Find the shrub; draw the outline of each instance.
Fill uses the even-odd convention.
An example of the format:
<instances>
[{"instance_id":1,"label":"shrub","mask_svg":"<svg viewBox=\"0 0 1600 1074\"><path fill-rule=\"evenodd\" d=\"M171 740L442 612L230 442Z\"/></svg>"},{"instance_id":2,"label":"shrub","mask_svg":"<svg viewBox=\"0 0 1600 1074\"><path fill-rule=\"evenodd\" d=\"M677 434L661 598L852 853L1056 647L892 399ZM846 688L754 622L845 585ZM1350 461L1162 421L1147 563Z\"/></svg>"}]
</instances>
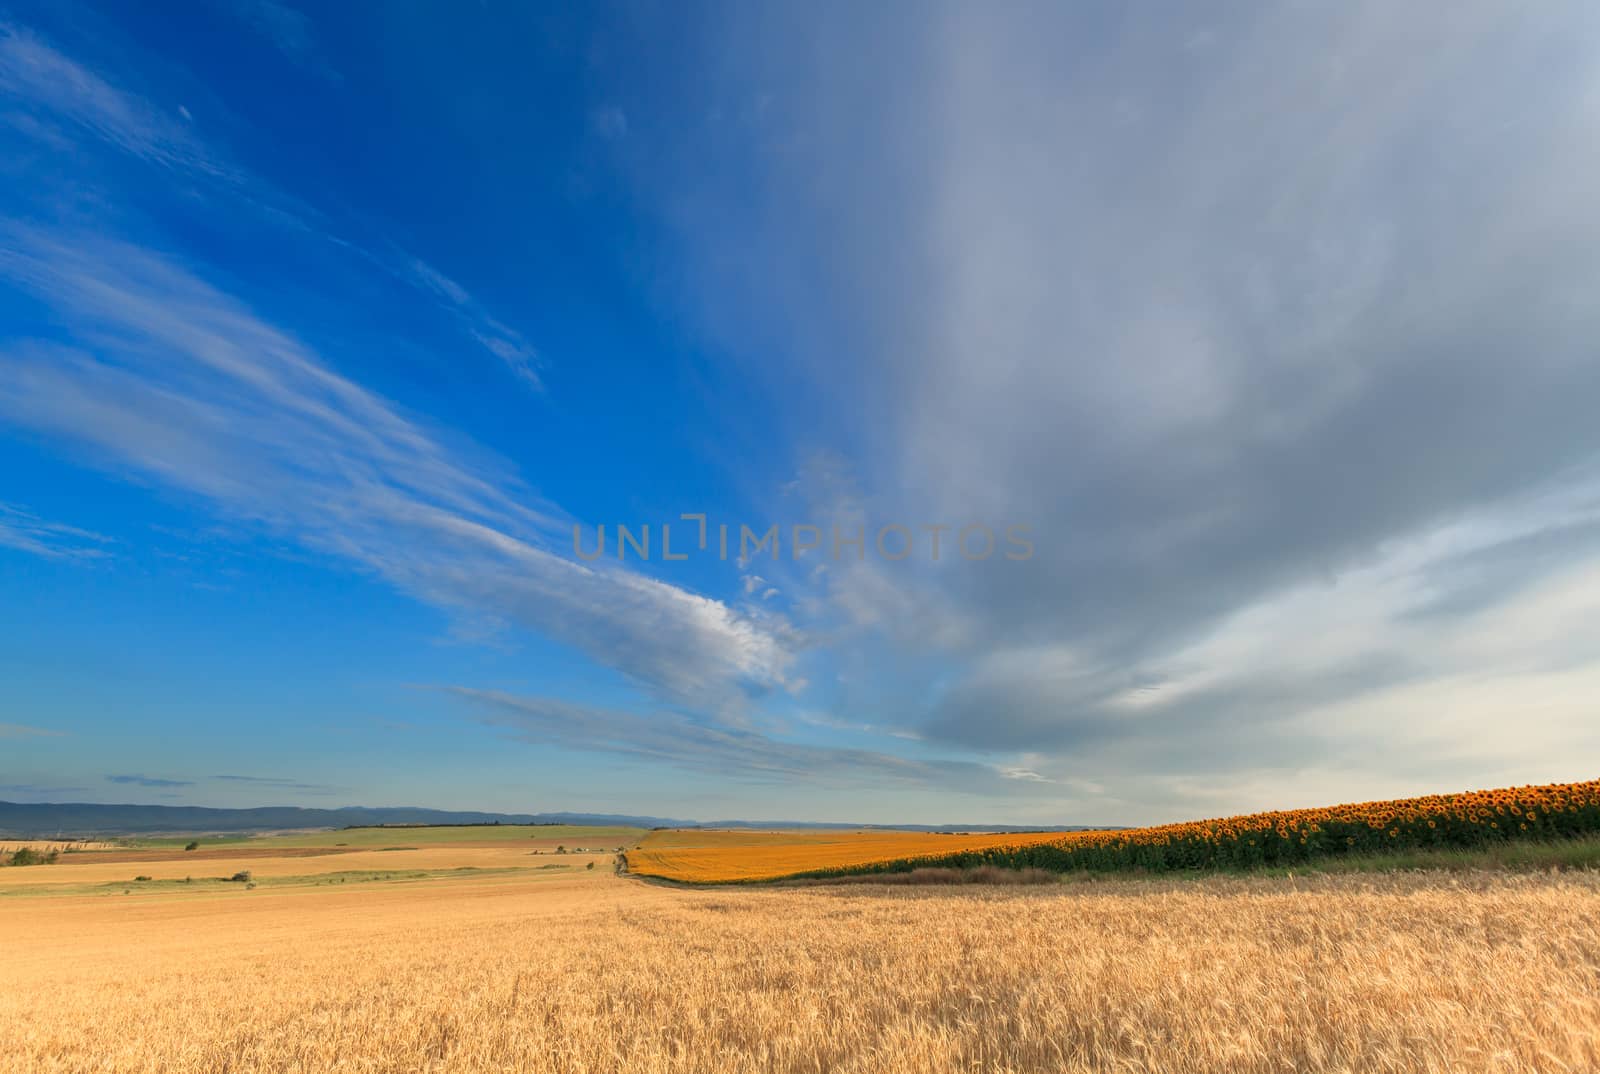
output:
<instances>
[{"instance_id":1,"label":"shrub","mask_svg":"<svg viewBox=\"0 0 1600 1074\"><path fill-rule=\"evenodd\" d=\"M59 855L55 849L47 853L33 848L23 847L12 853L9 860L9 865L20 866L55 863Z\"/></svg>"},{"instance_id":2,"label":"shrub","mask_svg":"<svg viewBox=\"0 0 1600 1074\"><path fill-rule=\"evenodd\" d=\"M185 851L195 851L199 846L198 841L191 841L184 847Z\"/></svg>"},{"instance_id":3,"label":"shrub","mask_svg":"<svg viewBox=\"0 0 1600 1074\"><path fill-rule=\"evenodd\" d=\"M244 870L234 874L229 878L230 882L238 882L248 884L252 882L252 873L248 870Z\"/></svg>"},{"instance_id":4,"label":"shrub","mask_svg":"<svg viewBox=\"0 0 1600 1074\"><path fill-rule=\"evenodd\" d=\"M593 870L595 866L594 862L590 861L586 867L589 870Z\"/></svg>"},{"instance_id":5,"label":"shrub","mask_svg":"<svg viewBox=\"0 0 1600 1074\"><path fill-rule=\"evenodd\" d=\"M135 882L150 882L153 878L148 875L139 875L134 878Z\"/></svg>"}]
</instances>

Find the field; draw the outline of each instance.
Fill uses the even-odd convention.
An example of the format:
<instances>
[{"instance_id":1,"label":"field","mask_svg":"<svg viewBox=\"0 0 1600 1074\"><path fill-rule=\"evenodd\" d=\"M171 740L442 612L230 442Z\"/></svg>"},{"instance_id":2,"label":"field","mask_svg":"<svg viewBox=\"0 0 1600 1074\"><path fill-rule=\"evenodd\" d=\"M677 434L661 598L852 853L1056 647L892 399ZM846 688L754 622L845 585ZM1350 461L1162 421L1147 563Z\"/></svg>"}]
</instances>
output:
<instances>
[{"instance_id":1,"label":"field","mask_svg":"<svg viewBox=\"0 0 1600 1074\"><path fill-rule=\"evenodd\" d=\"M539 826L473 826L463 827L358 829L205 839L184 836L131 841L126 844L101 843L60 855L54 864L0 868L0 902L19 896L70 895L146 895L212 889L222 892L242 890L228 878L248 872L249 882L266 886L311 886L443 877L447 874L497 873L511 876L604 866L609 872L617 850L644 835L642 829ZM184 850L190 841L201 844L194 850Z\"/></svg>"},{"instance_id":2,"label":"field","mask_svg":"<svg viewBox=\"0 0 1600 1074\"><path fill-rule=\"evenodd\" d=\"M95 849L110 849L117 845L110 842L100 841L72 840L20 840L0 838L0 855L9 855L18 850L26 849L44 853L56 852L61 853Z\"/></svg>"},{"instance_id":3,"label":"field","mask_svg":"<svg viewBox=\"0 0 1600 1074\"><path fill-rule=\"evenodd\" d=\"M651 885L599 868L359 885L8 900L0 904L9 944L0 966L0 1067L13 1072L518 1072L694 1074L753 1072L1114 1072L1575 1071L1600 1069L1600 874L1430 874L1181 880L1083 880L1037 888L745 888L706 890Z\"/></svg>"},{"instance_id":4,"label":"field","mask_svg":"<svg viewBox=\"0 0 1600 1074\"><path fill-rule=\"evenodd\" d=\"M815 832L719 830L670 830L651 832L643 838L638 849L627 852L628 870L635 874L692 883L723 883L773 879L811 871L834 869L845 870L887 861L1058 841L1062 833L948 834L872 830Z\"/></svg>"},{"instance_id":5,"label":"field","mask_svg":"<svg viewBox=\"0 0 1600 1074\"><path fill-rule=\"evenodd\" d=\"M80 850L49 864L1 867L0 1070L33 1072L392 1072L582 1074L1112 1072L1547 1072L1600 1070L1600 870L1600 837L1338 858L1352 873L1120 877L1087 871L1044 875L1038 886L921 885L932 874L852 875L846 885L700 887L658 884L617 869L619 845L635 865L694 879L755 879L823 868L880 867L932 849L982 857L1000 847L1046 847L1075 836L832 832L437 828L304 832L210 841L186 851L187 837Z\"/></svg>"},{"instance_id":6,"label":"field","mask_svg":"<svg viewBox=\"0 0 1600 1074\"><path fill-rule=\"evenodd\" d=\"M870 831L825 833L653 832L626 859L635 873L689 883L733 883L795 877L838 877L868 873L905 873L928 867L1038 869L1058 873L1075 871L1146 872L1279 868L1324 868L1341 860L1412 852L1443 857L1456 852L1490 854L1499 849L1540 843L1563 845L1600 836L1600 781L1500 789L1255 814L1133 829L997 835L930 835Z\"/></svg>"}]
</instances>

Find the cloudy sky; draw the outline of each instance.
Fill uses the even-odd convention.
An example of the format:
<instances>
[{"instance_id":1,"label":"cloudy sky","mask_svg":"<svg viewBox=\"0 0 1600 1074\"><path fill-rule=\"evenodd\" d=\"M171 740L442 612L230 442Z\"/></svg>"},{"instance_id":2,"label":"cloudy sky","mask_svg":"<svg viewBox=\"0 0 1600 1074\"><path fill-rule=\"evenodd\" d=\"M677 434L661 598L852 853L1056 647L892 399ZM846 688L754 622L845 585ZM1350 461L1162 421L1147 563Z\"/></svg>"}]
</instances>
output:
<instances>
[{"instance_id":1,"label":"cloudy sky","mask_svg":"<svg viewBox=\"0 0 1600 1074\"><path fill-rule=\"evenodd\" d=\"M0 13L0 799L434 807L895 822L1130 823L1596 775L1600 742L1600 9L1591 4L940 4L292 5L286 0L221 0L147 18L128 5L25 4Z\"/></svg>"}]
</instances>

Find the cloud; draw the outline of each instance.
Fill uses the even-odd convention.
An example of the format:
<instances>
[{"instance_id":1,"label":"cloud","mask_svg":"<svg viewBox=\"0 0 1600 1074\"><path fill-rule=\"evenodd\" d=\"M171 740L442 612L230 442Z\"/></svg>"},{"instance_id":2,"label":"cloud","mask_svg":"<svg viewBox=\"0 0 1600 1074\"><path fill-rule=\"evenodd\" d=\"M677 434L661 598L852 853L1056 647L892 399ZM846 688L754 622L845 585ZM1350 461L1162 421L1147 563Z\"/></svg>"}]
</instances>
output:
<instances>
[{"instance_id":1,"label":"cloud","mask_svg":"<svg viewBox=\"0 0 1600 1074\"><path fill-rule=\"evenodd\" d=\"M590 127L600 137L607 140L617 140L627 136L629 129L627 114L621 108L614 106L605 106L592 111L590 115Z\"/></svg>"},{"instance_id":2,"label":"cloud","mask_svg":"<svg viewBox=\"0 0 1600 1074\"><path fill-rule=\"evenodd\" d=\"M296 64L325 78L337 80L338 76L321 51L310 18L300 11L276 0L233 0L228 6L235 16L271 41L276 48Z\"/></svg>"},{"instance_id":3,"label":"cloud","mask_svg":"<svg viewBox=\"0 0 1600 1074\"><path fill-rule=\"evenodd\" d=\"M25 28L0 22L0 87L16 105L33 110L36 122L46 116L96 136L128 153L163 166L221 178L235 175L167 112L117 88L92 71L60 53Z\"/></svg>"},{"instance_id":4,"label":"cloud","mask_svg":"<svg viewBox=\"0 0 1600 1074\"><path fill-rule=\"evenodd\" d=\"M104 776L106 780L114 784L133 785L149 788L173 788L195 786L192 781L175 780L137 775L120 774Z\"/></svg>"},{"instance_id":5,"label":"cloud","mask_svg":"<svg viewBox=\"0 0 1600 1074\"><path fill-rule=\"evenodd\" d=\"M516 377L535 390L543 390L543 385L538 373L539 355L532 345L518 333L487 314L464 288L436 269L417 258L402 254L394 262L404 267L403 272L420 288L433 295L461 322L468 334L507 366Z\"/></svg>"},{"instance_id":6,"label":"cloud","mask_svg":"<svg viewBox=\"0 0 1600 1074\"><path fill-rule=\"evenodd\" d=\"M322 354L170 258L101 238L12 226L0 271L74 327L71 343L15 339L0 350L0 416L117 473L206 499L220 514L283 534L476 623L515 623L560 639L627 675L667 708L646 714L466 691L511 730L549 742L748 778L935 786L943 776L987 786L1119 786L1118 819L1171 819L1242 807L1529 779L1600 760L1581 713L1598 677L1589 638L1600 546L1596 501L1600 220L1589 208L1600 170L1600 10L1557 2L1535 16L1470 1L1450 19L1375 3L1146 14L1029 4L1005 10L935 2L914 25L879 10L742 8L705 30L715 63L674 55L694 75L686 97L589 117L594 136L625 135L651 163L648 193L682 237L698 312L717 346L772 390L761 433L853 445L856 457L803 474L795 490L844 518L1029 526L1038 552L1028 562L771 565L735 605L551 551L568 520L493 460L472 457L337 373ZM163 168L227 170L176 121L13 30L0 42L23 131L43 143L83 131ZM996 761L962 768L795 743L681 714L677 706L731 719L760 694L809 680L829 692L820 729L906 728L921 745ZM392 243L348 244L355 255L424 296L529 386L539 384L540 355L456 281ZM291 205L292 219L325 236L325 222Z\"/></svg>"},{"instance_id":7,"label":"cloud","mask_svg":"<svg viewBox=\"0 0 1600 1074\"><path fill-rule=\"evenodd\" d=\"M48 558L69 559L88 559L104 557L107 553L103 547L111 539L90 531L58 523L49 522L20 507L0 503L0 545Z\"/></svg>"},{"instance_id":8,"label":"cloud","mask_svg":"<svg viewBox=\"0 0 1600 1074\"><path fill-rule=\"evenodd\" d=\"M1577 612L1534 594L1585 578L1600 532L1580 508L1600 453L1600 371L1591 342L1600 328L1600 226L1588 194L1600 181L1600 13L1570 2L1529 20L1494 4L1467 4L1447 29L1428 13L1374 4L1191 12L1174 19L1064 7L933 4L914 29L872 13L801 20L766 10L718 28L709 94L720 103L764 93L772 103L686 147L674 206L697 269L706 327L735 355L773 351L769 323L794 329L772 381L787 396L800 381L857 443L855 509L877 517L1029 525L1038 551L1027 563L831 566L810 607L852 639L882 640L857 689L943 744L979 751L1040 750L1042 775L1078 774L1140 786L1181 772L1238 773L1293 789L1307 750L1339 749L1401 787L1418 772L1381 744L1478 733L1487 714L1457 719L1459 684L1493 674L1500 703L1545 696L1556 680L1508 632L1513 626L1563 660L1586 658ZM1540 705L1541 733L1499 762L1501 775L1561 761L1560 736L1599 760L1566 711ZM1346 745L1308 725L1309 713L1361 712L1370 737ZM1492 779L1492 758L1440 753L1430 773ZM890 82L874 62L890 44L901 60ZM717 186L719 175L758 178L756 191Z\"/></svg>"},{"instance_id":9,"label":"cloud","mask_svg":"<svg viewBox=\"0 0 1600 1074\"><path fill-rule=\"evenodd\" d=\"M231 783L238 783L278 790L290 790L313 794L325 794L334 793L342 788L330 785L311 783L285 778L223 774L211 776L214 780Z\"/></svg>"},{"instance_id":10,"label":"cloud","mask_svg":"<svg viewBox=\"0 0 1600 1074\"><path fill-rule=\"evenodd\" d=\"M8 250L0 256L0 277L39 297L73 330L83 347L32 340L11 341L0 348L0 419L52 439L105 469L201 497L222 514L293 539L384 579L424 601L459 613L524 626L573 646L664 699L730 712L746 704L751 693L782 686L800 640L779 616L747 616L725 604L609 564L586 566L547 550L570 531L560 510L525 493L515 476L489 459L467 461L385 400L332 371L312 349L175 263L138 247L90 236L59 236L19 224L4 227Z\"/></svg>"},{"instance_id":11,"label":"cloud","mask_svg":"<svg viewBox=\"0 0 1600 1074\"><path fill-rule=\"evenodd\" d=\"M792 714L793 718L801 723L817 727L846 732L871 735L879 735L913 741L920 739L920 734L908 728L860 722L843 719L824 713L803 710Z\"/></svg>"},{"instance_id":12,"label":"cloud","mask_svg":"<svg viewBox=\"0 0 1600 1074\"><path fill-rule=\"evenodd\" d=\"M345 236L324 213L230 160L201 141L192 131L192 116L185 105L163 108L110 82L55 49L26 28L0 23L0 85L26 110L6 119L15 130L61 151L81 152L60 126L84 131L123 152L215 184L212 192L271 225L312 236L359 259L407 287L427 295L448 314L462 332L531 388L541 389L538 352L522 335L488 313L470 293L426 262L385 240L364 243ZM234 12L274 40L290 57L329 77L337 77L321 60L312 43L309 20L299 12L272 0L235 0Z\"/></svg>"},{"instance_id":13,"label":"cloud","mask_svg":"<svg viewBox=\"0 0 1600 1074\"><path fill-rule=\"evenodd\" d=\"M637 713L558 700L461 687L444 687L443 691L484 709L483 723L504 728L528 742L665 764L687 771L757 784L809 784L831 787L874 788L928 788L962 793L1001 794L1017 792L1016 777L990 765L965 761L913 759L867 750L786 742L755 731L707 724L672 711Z\"/></svg>"},{"instance_id":14,"label":"cloud","mask_svg":"<svg viewBox=\"0 0 1600 1074\"><path fill-rule=\"evenodd\" d=\"M5 723L0 723L0 739L14 739L38 737L63 737L67 732L40 728L25 725Z\"/></svg>"}]
</instances>

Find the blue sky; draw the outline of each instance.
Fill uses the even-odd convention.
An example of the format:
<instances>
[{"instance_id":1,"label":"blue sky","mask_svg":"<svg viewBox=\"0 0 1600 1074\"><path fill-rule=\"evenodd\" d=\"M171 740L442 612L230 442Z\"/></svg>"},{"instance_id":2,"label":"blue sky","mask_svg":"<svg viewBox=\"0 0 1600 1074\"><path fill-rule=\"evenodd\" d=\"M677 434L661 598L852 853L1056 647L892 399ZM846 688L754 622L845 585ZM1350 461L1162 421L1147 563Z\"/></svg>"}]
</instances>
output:
<instances>
[{"instance_id":1,"label":"blue sky","mask_svg":"<svg viewBox=\"0 0 1600 1074\"><path fill-rule=\"evenodd\" d=\"M376 5L234 0L161 10L68 3L0 8L0 798L225 805L351 804L924 822L1129 823L1469 787L1592 777L1600 755L1600 421L1600 304L1600 16L1587 4L1460 4L1450 19L1376 3L1133 11L1114 5ZM617 526L653 531L651 554L617 558ZM780 554L738 547L776 525Z\"/></svg>"}]
</instances>

